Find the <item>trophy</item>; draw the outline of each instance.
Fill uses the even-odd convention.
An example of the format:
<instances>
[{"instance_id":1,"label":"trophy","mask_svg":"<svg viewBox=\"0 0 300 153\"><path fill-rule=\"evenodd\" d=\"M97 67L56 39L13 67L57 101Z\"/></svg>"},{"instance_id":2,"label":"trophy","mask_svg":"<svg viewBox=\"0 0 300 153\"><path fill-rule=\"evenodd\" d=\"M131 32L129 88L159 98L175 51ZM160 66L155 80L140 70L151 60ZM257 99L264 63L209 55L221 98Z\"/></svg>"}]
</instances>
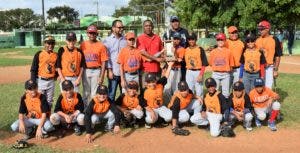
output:
<instances>
[{"instance_id":1,"label":"trophy","mask_svg":"<svg viewBox=\"0 0 300 153\"><path fill-rule=\"evenodd\" d=\"M166 61L174 61L176 60L175 53L175 49L173 45L173 38L170 39L172 40L166 40L164 41L165 51L166 51L165 54ZM167 38L169 38L169 31L167 31Z\"/></svg>"}]
</instances>

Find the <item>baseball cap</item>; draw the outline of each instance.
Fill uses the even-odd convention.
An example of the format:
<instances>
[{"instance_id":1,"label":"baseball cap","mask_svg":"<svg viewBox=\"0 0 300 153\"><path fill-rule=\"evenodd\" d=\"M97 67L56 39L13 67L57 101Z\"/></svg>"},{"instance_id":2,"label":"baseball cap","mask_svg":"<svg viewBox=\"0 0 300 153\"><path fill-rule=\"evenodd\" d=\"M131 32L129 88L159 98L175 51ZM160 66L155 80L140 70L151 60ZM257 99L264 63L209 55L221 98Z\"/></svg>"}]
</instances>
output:
<instances>
[{"instance_id":1,"label":"baseball cap","mask_svg":"<svg viewBox=\"0 0 300 153\"><path fill-rule=\"evenodd\" d=\"M44 40L45 43L55 43L55 41L54 37L49 35L50 36L46 36Z\"/></svg>"},{"instance_id":2,"label":"baseball cap","mask_svg":"<svg viewBox=\"0 0 300 153\"><path fill-rule=\"evenodd\" d=\"M129 81L127 86L128 88L129 89L138 90L139 86L137 82L135 81Z\"/></svg>"},{"instance_id":3,"label":"baseball cap","mask_svg":"<svg viewBox=\"0 0 300 153\"><path fill-rule=\"evenodd\" d=\"M71 41L77 40L76 35L74 32L69 32L71 33L67 33L66 38L66 40Z\"/></svg>"},{"instance_id":4,"label":"baseball cap","mask_svg":"<svg viewBox=\"0 0 300 153\"><path fill-rule=\"evenodd\" d=\"M156 76L153 74L152 73L148 73L145 77L145 81L148 83L151 82L155 82L156 80Z\"/></svg>"},{"instance_id":5,"label":"baseball cap","mask_svg":"<svg viewBox=\"0 0 300 153\"><path fill-rule=\"evenodd\" d=\"M264 20L262 21L258 24L258 29L270 29L271 27L270 23L268 21Z\"/></svg>"},{"instance_id":6,"label":"baseball cap","mask_svg":"<svg viewBox=\"0 0 300 153\"><path fill-rule=\"evenodd\" d=\"M90 25L87 29L87 33L98 33L98 30L96 26L94 25Z\"/></svg>"},{"instance_id":7,"label":"baseball cap","mask_svg":"<svg viewBox=\"0 0 300 153\"><path fill-rule=\"evenodd\" d=\"M181 37L180 33L176 32L173 34L173 38L175 39L175 38L179 39L177 38L181 39Z\"/></svg>"},{"instance_id":8,"label":"baseball cap","mask_svg":"<svg viewBox=\"0 0 300 153\"><path fill-rule=\"evenodd\" d=\"M170 22L179 21L179 20L178 16L171 16L170 18Z\"/></svg>"},{"instance_id":9,"label":"baseball cap","mask_svg":"<svg viewBox=\"0 0 300 153\"><path fill-rule=\"evenodd\" d=\"M230 26L228 29L228 33L233 33L238 31L237 27L233 26Z\"/></svg>"},{"instance_id":10,"label":"baseball cap","mask_svg":"<svg viewBox=\"0 0 300 153\"><path fill-rule=\"evenodd\" d=\"M197 35L193 32L189 32L187 38L188 39L198 40L197 39Z\"/></svg>"},{"instance_id":11,"label":"baseball cap","mask_svg":"<svg viewBox=\"0 0 300 153\"><path fill-rule=\"evenodd\" d=\"M27 80L25 83L25 89L28 90L32 90L37 89L37 85L36 81L31 80Z\"/></svg>"},{"instance_id":12,"label":"baseball cap","mask_svg":"<svg viewBox=\"0 0 300 153\"><path fill-rule=\"evenodd\" d=\"M207 88L212 87L216 87L216 81L212 78L207 78L205 82L206 89Z\"/></svg>"},{"instance_id":13,"label":"baseball cap","mask_svg":"<svg viewBox=\"0 0 300 153\"><path fill-rule=\"evenodd\" d=\"M69 80L64 80L62 83L62 88L64 91L68 91L74 88L74 87L73 83Z\"/></svg>"},{"instance_id":14,"label":"baseball cap","mask_svg":"<svg viewBox=\"0 0 300 153\"><path fill-rule=\"evenodd\" d=\"M259 87L264 86L264 80L260 78L256 78L254 81L254 85L255 87Z\"/></svg>"},{"instance_id":15,"label":"baseball cap","mask_svg":"<svg viewBox=\"0 0 300 153\"><path fill-rule=\"evenodd\" d=\"M132 32L128 32L125 34L125 38L128 40L134 38L135 38L135 34Z\"/></svg>"},{"instance_id":16,"label":"baseball cap","mask_svg":"<svg viewBox=\"0 0 300 153\"><path fill-rule=\"evenodd\" d=\"M108 91L108 88L104 85L99 85L97 89L96 93L102 95L107 95Z\"/></svg>"},{"instance_id":17,"label":"baseball cap","mask_svg":"<svg viewBox=\"0 0 300 153\"><path fill-rule=\"evenodd\" d=\"M218 33L216 36L216 40L226 40L226 35L223 33Z\"/></svg>"},{"instance_id":18,"label":"baseball cap","mask_svg":"<svg viewBox=\"0 0 300 153\"><path fill-rule=\"evenodd\" d=\"M235 82L233 86L233 90L236 91L240 91L244 90L244 84L243 83L238 81L239 82Z\"/></svg>"},{"instance_id":19,"label":"baseball cap","mask_svg":"<svg viewBox=\"0 0 300 153\"><path fill-rule=\"evenodd\" d=\"M255 42L256 40L256 36L252 34L251 34L245 38L245 42L247 43L251 42Z\"/></svg>"},{"instance_id":20,"label":"baseball cap","mask_svg":"<svg viewBox=\"0 0 300 153\"><path fill-rule=\"evenodd\" d=\"M182 92L182 91L186 91L190 89L189 88L188 85L186 81L180 81L178 84L178 90Z\"/></svg>"}]
</instances>

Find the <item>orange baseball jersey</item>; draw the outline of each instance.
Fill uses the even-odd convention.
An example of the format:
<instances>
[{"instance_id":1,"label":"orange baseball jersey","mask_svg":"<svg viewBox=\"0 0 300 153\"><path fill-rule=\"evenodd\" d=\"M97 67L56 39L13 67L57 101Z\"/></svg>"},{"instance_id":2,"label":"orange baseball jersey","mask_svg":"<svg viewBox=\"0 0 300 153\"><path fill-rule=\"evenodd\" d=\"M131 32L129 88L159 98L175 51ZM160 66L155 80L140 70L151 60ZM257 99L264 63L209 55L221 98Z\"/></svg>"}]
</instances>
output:
<instances>
[{"instance_id":1,"label":"orange baseball jersey","mask_svg":"<svg viewBox=\"0 0 300 153\"><path fill-rule=\"evenodd\" d=\"M38 76L45 78L51 78L55 77L55 71L56 67L55 66L57 58L57 53L53 52L48 53L48 52L44 50L39 53L39 61Z\"/></svg>"},{"instance_id":2,"label":"orange baseball jersey","mask_svg":"<svg viewBox=\"0 0 300 153\"><path fill-rule=\"evenodd\" d=\"M98 114L104 113L108 111L110 107L110 104L108 100L106 100L102 102L101 102L95 97L94 96L93 100L95 103L93 107L93 113Z\"/></svg>"},{"instance_id":3,"label":"orange baseball jersey","mask_svg":"<svg viewBox=\"0 0 300 153\"><path fill-rule=\"evenodd\" d=\"M180 109L185 109L190 103L193 97L193 94L192 93L188 93L187 97L184 98L184 96L183 98L179 92L175 92L175 93L172 97L170 103L168 104L168 108L171 108L173 105L176 98L179 98L180 102Z\"/></svg>"},{"instance_id":4,"label":"orange baseball jersey","mask_svg":"<svg viewBox=\"0 0 300 153\"><path fill-rule=\"evenodd\" d=\"M245 100L244 95L245 97L245 91L242 96L238 98L238 97L234 95L236 94L233 94L232 101L233 105L233 109L236 111L240 112L244 112L243 111L245 108Z\"/></svg>"},{"instance_id":5,"label":"orange baseball jersey","mask_svg":"<svg viewBox=\"0 0 300 153\"><path fill-rule=\"evenodd\" d=\"M78 103L77 93L74 93L73 99L72 100L68 100L65 93L62 93L63 98L61 102L61 107L63 112L69 114L74 113L76 109L75 108L75 107Z\"/></svg>"},{"instance_id":6,"label":"orange baseball jersey","mask_svg":"<svg viewBox=\"0 0 300 153\"><path fill-rule=\"evenodd\" d=\"M244 62L243 60L244 64L244 69L249 72L253 73L254 72L258 72L260 69L260 64L262 64L262 62L266 63L264 62L266 61L261 61L262 52L261 54L257 48L255 51L251 51L248 49L247 48L243 54Z\"/></svg>"},{"instance_id":7,"label":"orange baseball jersey","mask_svg":"<svg viewBox=\"0 0 300 153\"><path fill-rule=\"evenodd\" d=\"M235 66L234 65L234 60L232 55L228 48L224 47L222 49L218 48L213 49L210 53L210 58L209 62L211 66L213 71L222 72L227 72L231 71L231 67Z\"/></svg>"},{"instance_id":8,"label":"orange baseball jersey","mask_svg":"<svg viewBox=\"0 0 300 153\"><path fill-rule=\"evenodd\" d=\"M156 89L146 89L144 93L144 98L146 101L148 106L153 109L160 108L158 107L162 106L163 102L163 85L159 84L157 84L155 88Z\"/></svg>"},{"instance_id":9,"label":"orange baseball jersey","mask_svg":"<svg viewBox=\"0 0 300 153\"><path fill-rule=\"evenodd\" d=\"M220 103L221 103L218 96L219 94L219 93L217 90L216 93L215 92L212 96L208 93L206 94L204 99L204 103L206 107L206 109L209 113L210 112L218 114L221 114L221 107Z\"/></svg>"},{"instance_id":10,"label":"orange baseball jersey","mask_svg":"<svg viewBox=\"0 0 300 153\"><path fill-rule=\"evenodd\" d=\"M206 66L208 65L207 62L206 56L204 51L201 47L197 47L193 48L188 47L187 49L186 47L185 56L186 68L189 69L200 69L203 67L201 66Z\"/></svg>"},{"instance_id":11,"label":"orange baseball jersey","mask_svg":"<svg viewBox=\"0 0 300 153\"><path fill-rule=\"evenodd\" d=\"M175 56L178 58L184 59L185 52L185 48L184 48L180 46L177 48L175 48ZM181 63L179 62L175 62L173 66L173 67L178 68L182 67L181 66Z\"/></svg>"},{"instance_id":12,"label":"orange baseball jersey","mask_svg":"<svg viewBox=\"0 0 300 153\"><path fill-rule=\"evenodd\" d=\"M124 48L122 48L120 52L118 57L118 61L117 62L122 65L121 66L125 72L135 72L140 69L142 62L142 56L140 52L137 48L131 49L130 49L127 47Z\"/></svg>"},{"instance_id":13,"label":"orange baseball jersey","mask_svg":"<svg viewBox=\"0 0 300 153\"><path fill-rule=\"evenodd\" d=\"M263 48L265 49L265 53L264 53L266 60L267 64L273 64L273 61L275 53L275 41L272 35L269 36L264 38L260 37L256 40L255 44L258 49Z\"/></svg>"},{"instance_id":14,"label":"orange baseball jersey","mask_svg":"<svg viewBox=\"0 0 300 153\"><path fill-rule=\"evenodd\" d=\"M226 44L225 42L225 47L227 47L230 51L233 56L233 60L234 58L233 62L234 62L233 66L235 67L239 67L241 65L240 63L240 59L244 48L244 44L241 40L237 40L233 41L234 40L227 39Z\"/></svg>"},{"instance_id":15,"label":"orange baseball jersey","mask_svg":"<svg viewBox=\"0 0 300 153\"><path fill-rule=\"evenodd\" d=\"M260 94L257 92L255 88L251 90L249 94L251 102L252 103L254 108L263 108L267 107L267 102L269 99L277 96L277 93L274 92L270 89L266 87L264 87L263 90L264 91Z\"/></svg>"},{"instance_id":16,"label":"orange baseball jersey","mask_svg":"<svg viewBox=\"0 0 300 153\"><path fill-rule=\"evenodd\" d=\"M82 41L80 48L83 52L84 55L87 68L101 67L102 62L106 61L108 60L108 56L106 48L102 43L98 41L94 43L93 43L89 41L84 41L83 43Z\"/></svg>"},{"instance_id":17,"label":"orange baseball jersey","mask_svg":"<svg viewBox=\"0 0 300 153\"><path fill-rule=\"evenodd\" d=\"M25 103L27 110L28 114L27 115L28 118L36 118L38 119L42 117L42 109L41 105L42 105L40 98L41 94L39 93L37 93L37 96L33 98L28 94L26 94Z\"/></svg>"},{"instance_id":18,"label":"orange baseball jersey","mask_svg":"<svg viewBox=\"0 0 300 153\"><path fill-rule=\"evenodd\" d=\"M64 51L61 58L62 74L65 76L78 76L80 72L82 55L77 49L78 48L73 48L75 49L71 52L65 45L64 47Z\"/></svg>"},{"instance_id":19,"label":"orange baseball jersey","mask_svg":"<svg viewBox=\"0 0 300 153\"><path fill-rule=\"evenodd\" d=\"M120 107L126 108L131 110L135 108L139 105L139 100L137 95L133 97L131 97L128 95L126 93L122 100L122 106Z\"/></svg>"}]
</instances>

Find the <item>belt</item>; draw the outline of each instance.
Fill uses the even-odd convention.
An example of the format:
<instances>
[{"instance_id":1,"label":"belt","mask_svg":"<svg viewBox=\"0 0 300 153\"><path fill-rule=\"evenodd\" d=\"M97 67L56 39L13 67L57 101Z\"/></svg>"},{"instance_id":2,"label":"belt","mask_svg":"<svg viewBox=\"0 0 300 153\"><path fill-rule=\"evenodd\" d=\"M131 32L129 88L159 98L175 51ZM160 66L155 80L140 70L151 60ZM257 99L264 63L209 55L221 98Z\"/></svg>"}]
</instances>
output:
<instances>
[{"instance_id":1,"label":"belt","mask_svg":"<svg viewBox=\"0 0 300 153\"><path fill-rule=\"evenodd\" d=\"M236 69L240 68L240 66L236 66L231 68Z\"/></svg>"},{"instance_id":2,"label":"belt","mask_svg":"<svg viewBox=\"0 0 300 153\"><path fill-rule=\"evenodd\" d=\"M173 67L170 69L176 71L180 70L180 67Z\"/></svg>"},{"instance_id":3,"label":"belt","mask_svg":"<svg viewBox=\"0 0 300 153\"><path fill-rule=\"evenodd\" d=\"M53 77L48 78L40 77L39 77L39 79L47 81L52 80L55 78Z\"/></svg>"},{"instance_id":4,"label":"belt","mask_svg":"<svg viewBox=\"0 0 300 153\"><path fill-rule=\"evenodd\" d=\"M89 68L85 68L88 69L100 69L102 67L87 67Z\"/></svg>"},{"instance_id":5,"label":"belt","mask_svg":"<svg viewBox=\"0 0 300 153\"><path fill-rule=\"evenodd\" d=\"M138 71L135 71L133 72L124 72L131 75L133 75L139 74Z\"/></svg>"},{"instance_id":6,"label":"belt","mask_svg":"<svg viewBox=\"0 0 300 153\"><path fill-rule=\"evenodd\" d=\"M260 72L258 71L254 72L244 71L250 74L256 74Z\"/></svg>"},{"instance_id":7,"label":"belt","mask_svg":"<svg viewBox=\"0 0 300 153\"><path fill-rule=\"evenodd\" d=\"M196 71L200 71L202 69L189 69L187 70Z\"/></svg>"}]
</instances>

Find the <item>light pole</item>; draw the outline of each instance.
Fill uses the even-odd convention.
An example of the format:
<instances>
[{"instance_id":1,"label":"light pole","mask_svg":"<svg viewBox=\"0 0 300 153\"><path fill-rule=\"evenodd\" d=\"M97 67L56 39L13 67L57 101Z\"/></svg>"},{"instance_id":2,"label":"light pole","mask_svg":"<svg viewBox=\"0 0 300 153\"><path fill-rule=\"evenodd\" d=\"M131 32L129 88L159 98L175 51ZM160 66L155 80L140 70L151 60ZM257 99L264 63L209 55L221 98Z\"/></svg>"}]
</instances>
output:
<instances>
[{"instance_id":1,"label":"light pole","mask_svg":"<svg viewBox=\"0 0 300 153\"><path fill-rule=\"evenodd\" d=\"M43 32L45 29L45 19L44 6L44 0L42 0L42 20Z\"/></svg>"}]
</instances>

